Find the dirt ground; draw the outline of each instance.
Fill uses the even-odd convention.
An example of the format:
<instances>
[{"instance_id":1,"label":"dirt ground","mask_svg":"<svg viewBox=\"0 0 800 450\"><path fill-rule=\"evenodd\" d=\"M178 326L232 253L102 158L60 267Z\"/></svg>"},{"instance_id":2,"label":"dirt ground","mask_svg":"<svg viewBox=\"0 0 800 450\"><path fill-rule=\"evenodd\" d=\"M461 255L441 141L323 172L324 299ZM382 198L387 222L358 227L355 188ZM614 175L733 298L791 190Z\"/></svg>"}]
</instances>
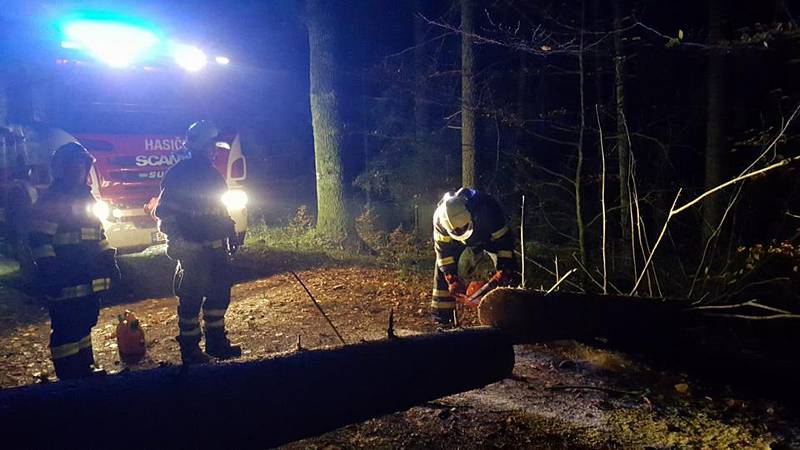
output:
<instances>
[{"instance_id":1,"label":"dirt ground","mask_svg":"<svg viewBox=\"0 0 800 450\"><path fill-rule=\"evenodd\" d=\"M447 397L400 412L287 445L288 449L399 448L644 448L792 448L800 446L800 424L794 412L778 402L745 397L725 386L708 387L679 373L661 373L625 355L569 342L516 346L516 362L513 378L477 390ZM435 331L428 317L429 277L399 272L384 268L348 265L297 271L348 343L384 337L390 309L394 309L395 325L400 334ZM257 358L296 347L298 339L304 348L338 345L338 340L295 279L289 273L278 272L235 285L227 320L230 340L243 344L243 358ZM178 364L176 301L170 296L104 306L93 334L96 360L112 372ZM7 285L0 285L0 338L5 343L0 351L0 389L54 379L47 346L49 327L47 312L40 304ZM132 368L119 363L114 332L118 314L129 308L141 319L148 343L148 358ZM462 313L464 325L475 324L474 309Z\"/></svg>"}]
</instances>

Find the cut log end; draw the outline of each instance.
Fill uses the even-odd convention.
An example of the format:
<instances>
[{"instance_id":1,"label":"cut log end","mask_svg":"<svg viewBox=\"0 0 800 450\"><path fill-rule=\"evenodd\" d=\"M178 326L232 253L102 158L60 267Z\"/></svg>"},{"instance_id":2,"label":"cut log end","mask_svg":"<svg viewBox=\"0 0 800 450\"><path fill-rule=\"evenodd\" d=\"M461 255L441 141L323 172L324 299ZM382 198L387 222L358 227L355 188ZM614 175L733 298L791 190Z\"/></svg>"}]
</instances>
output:
<instances>
[{"instance_id":1,"label":"cut log end","mask_svg":"<svg viewBox=\"0 0 800 450\"><path fill-rule=\"evenodd\" d=\"M497 288L485 295L481 301L478 308L478 317L481 324L487 326L491 326L510 331L518 329L525 326L530 320L528 316L530 312L531 307L530 291L521 289L511 288Z\"/></svg>"}]
</instances>

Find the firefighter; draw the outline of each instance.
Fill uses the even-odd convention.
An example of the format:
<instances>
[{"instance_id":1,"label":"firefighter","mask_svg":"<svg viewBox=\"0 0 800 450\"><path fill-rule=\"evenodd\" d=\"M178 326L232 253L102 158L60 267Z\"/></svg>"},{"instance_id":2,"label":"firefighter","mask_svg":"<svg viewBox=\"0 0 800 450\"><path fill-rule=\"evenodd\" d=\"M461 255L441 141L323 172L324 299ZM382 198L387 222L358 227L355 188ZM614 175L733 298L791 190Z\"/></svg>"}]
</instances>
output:
<instances>
[{"instance_id":1,"label":"firefighter","mask_svg":"<svg viewBox=\"0 0 800 450\"><path fill-rule=\"evenodd\" d=\"M96 202L87 184L88 174L94 161L93 156L80 144L73 142L60 147L52 154L51 165L53 182L33 206L27 240L36 269L36 287L47 302L51 321L50 350L56 374L60 379L80 378L102 370L95 369L90 329L97 324L101 295L110 289L113 278L118 277L119 271L115 260L116 250L109 245L100 219L92 212Z\"/></svg>"},{"instance_id":2,"label":"firefighter","mask_svg":"<svg viewBox=\"0 0 800 450\"><path fill-rule=\"evenodd\" d=\"M458 272L458 261L463 251L469 247L476 254L485 251L489 253L495 264L496 273L492 277L490 282L499 286L515 285L518 281L518 264L514 255L514 237L506 222L504 212L496 200L488 194L470 188L461 188L454 194L447 192L438 204L433 216L434 242L436 258L431 308L434 320L442 328L453 327L456 298L465 294L466 287Z\"/></svg>"},{"instance_id":3,"label":"firefighter","mask_svg":"<svg viewBox=\"0 0 800 450\"><path fill-rule=\"evenodd\" d=\"M172 167L163 178L156 214L159 219L159 228L167 237L167 255L177 262L174 283L175 294L178 298L178 320L179 334L176 338L180 347L181 357L184 364L209 362L209 355L222 359L241 356L241 346L231 344L226 335L225 314L229 305L232 282L229 254L236 250L234 223L222 201L222 197L227 188L225 180L212 165L219 133L215 125L208 121L200 121L191 125L186 134L185 147L191 156ZM205 335L205 353L199 346L203 331ZM199 317L202 309L203 328L201 332Z\"/></svg>"}]
</instances>

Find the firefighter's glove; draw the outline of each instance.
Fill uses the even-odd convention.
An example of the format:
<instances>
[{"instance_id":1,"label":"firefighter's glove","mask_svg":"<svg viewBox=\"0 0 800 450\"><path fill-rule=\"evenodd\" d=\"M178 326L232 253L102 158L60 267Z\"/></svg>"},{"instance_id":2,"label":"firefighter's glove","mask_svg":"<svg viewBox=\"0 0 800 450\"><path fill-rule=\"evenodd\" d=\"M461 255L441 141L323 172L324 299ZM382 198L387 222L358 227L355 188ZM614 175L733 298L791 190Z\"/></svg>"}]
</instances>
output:
<instances>
[{"instance_id":1,"label":"firefighter's glove","mask_svg":"<svg viewBox=\"0 0 800 450\"><path fill-rule=\"evenodd\" d=\"M179 238L177 239L170 239L167 244L167 255L170 259L177 260L185 260L202 250L202 244L191 242Z\"/></svg>"},{"instance_id":2,"label":"firefighter's glove","mask_svg":"<svg viewBox=\"0 0 800 450\"><path fill-rule=\"evenodd\" d=\"M519 284L518 277L513 272L506 270L499 270L490 278L489 282L494 284L497 286L514 286Z\"/></svg>"},{"instance_id":3,"label":"firefighter's glove","mask_svg":"<svg viewBox=\"0 0 800 450\"><path fill-rule=\"evenodd\" d=\"M448 290L451 296L456 297L463 296L466 292L466 287L463 281L456 275L450 274L446 274L445 279L448 284Z\"/></svg>"}]
</instances>

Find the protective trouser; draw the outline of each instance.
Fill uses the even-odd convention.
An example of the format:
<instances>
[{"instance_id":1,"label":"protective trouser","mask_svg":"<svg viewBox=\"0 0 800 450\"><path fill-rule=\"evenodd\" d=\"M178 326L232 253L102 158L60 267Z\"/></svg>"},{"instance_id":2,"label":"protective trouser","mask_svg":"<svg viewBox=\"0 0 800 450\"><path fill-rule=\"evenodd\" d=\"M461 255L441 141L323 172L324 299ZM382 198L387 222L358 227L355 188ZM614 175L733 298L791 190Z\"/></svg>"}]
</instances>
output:
<instances>
[{"instance_id":1,"label":"protective trouser","mask_svg":"<svg viewBox=\"0 0 800 450\"><path fill-rule=\"evenodd\" d=\"M445 260L437 260L435 264L431 308L431 313L435 322L440 325L453 325L455 318L456 299L450 293L448 289L448 283L445 277L446 273L458 274L458 262L464 247L458 252L450 256ZM450 270L447 273L443 270L445 267Z\"/></svg>"},{"instance_id":2,"label":"protective trouser","mask_svg":"<svg viewBox=\"0 0 800 450\"><path fill-rule=\"evenodd\" d=\"M50 300L48 305L51 322L50 346L52 359L56 374L59 379L68 379L77 378L91 374L94 366L94 361L91 337L91 330L97 323L99 312L99 298L95 294L74 298L63 298L55 300Z\"/></svg>"},{"instance_id":3,"label":"protective trouser","mask_svg":"<svg viewBox=\"0 0 800 450\"><path fill-rule=\"evenodd\" d=\"M207 335L218 333L224 334L225 326L224 317L230 303L231 275L227 250L221 247L217 248L208 247L186 254L178 261L174 281L174 290L178 300L178 316L179 334L176 339L182 347L197 346L201 340L200 313L202 308L203 316L203 327Z\"/></svg>"}]
</instances>

